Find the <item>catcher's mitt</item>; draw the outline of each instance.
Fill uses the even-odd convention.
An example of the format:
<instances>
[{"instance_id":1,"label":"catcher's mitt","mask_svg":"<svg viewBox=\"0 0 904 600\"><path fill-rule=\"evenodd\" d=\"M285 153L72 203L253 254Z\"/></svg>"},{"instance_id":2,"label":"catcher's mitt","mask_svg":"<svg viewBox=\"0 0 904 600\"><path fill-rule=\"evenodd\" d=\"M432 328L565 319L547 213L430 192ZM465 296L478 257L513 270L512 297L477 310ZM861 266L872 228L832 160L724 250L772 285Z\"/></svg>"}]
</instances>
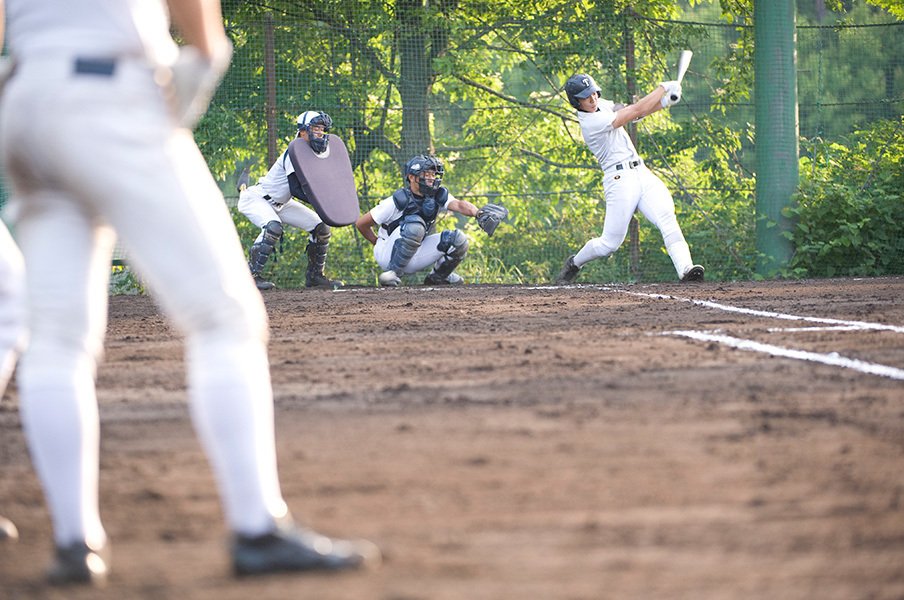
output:
<instances>
[{"instance_id":1,"label":"catcher's mitt","mask_svg":"<svg viewBox=\"0 0 904 600\"><path fill-rule=\"evenodd\" d=\"M498 226L509 214L507 209L501 205L489 203L478 210L476 217L479 226L491 237Z\"/></svg>"}]
</instances>

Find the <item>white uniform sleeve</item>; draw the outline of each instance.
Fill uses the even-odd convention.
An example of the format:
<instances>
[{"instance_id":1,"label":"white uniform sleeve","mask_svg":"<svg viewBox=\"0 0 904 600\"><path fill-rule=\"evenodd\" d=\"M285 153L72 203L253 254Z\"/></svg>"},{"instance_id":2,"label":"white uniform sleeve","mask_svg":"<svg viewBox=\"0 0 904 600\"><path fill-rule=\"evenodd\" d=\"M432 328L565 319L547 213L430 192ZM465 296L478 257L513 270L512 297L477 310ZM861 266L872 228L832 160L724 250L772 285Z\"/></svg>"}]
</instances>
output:
<instances>
[{"instance_id":1,"label":"white uniform sleeve","mask_svg":"<svg viewBox=\"0 0 904 600\"><path fill-rule=\"evenodd\" d=\"M448 211L448 207L449 203L457 199L450 193L449 193L446 201L442 207L441 206L441 210L446 211Z\"/></svg>"},{"instance_id":2,"label":"white uniform sleeve","mask_svg":"<svg viewBox=\"0 0 904 600\"><path fill-rule=\"evenodd\" d=\"M392 196L391 196L383 200L370 211L372 218L377 225L381 225L389 223L401 216L402 212L397 209Z\"/></svg>"}]
</instances>

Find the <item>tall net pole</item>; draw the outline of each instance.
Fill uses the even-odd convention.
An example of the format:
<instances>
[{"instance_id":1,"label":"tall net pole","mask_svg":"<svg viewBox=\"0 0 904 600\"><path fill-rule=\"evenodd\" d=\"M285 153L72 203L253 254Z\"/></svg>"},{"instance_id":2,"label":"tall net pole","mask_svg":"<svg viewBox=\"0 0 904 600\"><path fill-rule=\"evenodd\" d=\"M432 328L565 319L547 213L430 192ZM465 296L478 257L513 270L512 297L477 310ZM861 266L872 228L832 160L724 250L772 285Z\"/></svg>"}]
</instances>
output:
<instances>
[{"instance_id":1,"label":"tall net pole","mask_svg":"<svg viewBox=\"0 0 904 600\"><path fill-rule=\"evenodd\" d=\"M783 234L791 229L793 223L782 215L782 209L790 205L799 180L798 157L798 110L796 64L796 4L794 0L754 0L755 52L756 192L756 241L758 253L757 272L765 276L773 275L789 263L793 249L790 242Z\"/></svg>"}]
</instances>

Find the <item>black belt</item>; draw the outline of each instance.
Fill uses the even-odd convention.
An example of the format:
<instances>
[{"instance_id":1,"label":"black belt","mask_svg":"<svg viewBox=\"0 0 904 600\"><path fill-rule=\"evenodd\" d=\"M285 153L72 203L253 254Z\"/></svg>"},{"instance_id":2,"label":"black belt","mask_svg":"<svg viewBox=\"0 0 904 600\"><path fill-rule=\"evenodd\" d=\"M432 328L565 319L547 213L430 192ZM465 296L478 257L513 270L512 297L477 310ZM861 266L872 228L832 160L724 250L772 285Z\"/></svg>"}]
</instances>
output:
<instances>
[{"instance_id":1,"label":"black belt","mask_svg":"<svg viewBox=\"0 0 904 600\"><path fill-rule=\"evenodd\" d=\"M109 77L113 76L116 66L116 60L107 58L82 58L80 57L75 59L74 73L84 75L92 75L105 77Z\"/></svg>"},{"instance_id":2,"label":"black belt","mask_svg":"<svg viewBox=\"0 0 904 600\"><path fill-rule=\"evenodd\" d=\"M263 196L263 199L268 200L268 201L271 200L271 196L267 194Z\"/></svg>"},{"instance_id":3,"label":"black belt","mask_svg":"<svg viewBox=\"0 0 904 600\"><path fill-rule=\"evenodd\" d=\"M641 161L637 160L635 161L631 161L627 163L627 168L633 169L641 165ZM622 170L626 167L624 163L620 163L615 166L615 170Z\"/></svg>"}]
</instances>

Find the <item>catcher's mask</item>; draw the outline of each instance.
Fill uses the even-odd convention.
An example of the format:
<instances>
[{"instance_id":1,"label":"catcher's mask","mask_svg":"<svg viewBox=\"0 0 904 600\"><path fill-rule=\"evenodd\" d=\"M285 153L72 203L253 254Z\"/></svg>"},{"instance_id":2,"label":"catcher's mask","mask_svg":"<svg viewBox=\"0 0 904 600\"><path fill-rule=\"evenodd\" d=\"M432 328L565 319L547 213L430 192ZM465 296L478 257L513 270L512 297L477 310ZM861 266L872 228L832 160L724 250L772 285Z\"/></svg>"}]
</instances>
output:
<instances>
[{"instance_id":1,"label":"catcher's mask","mask_svg":"<svg viewBox=\"0 0 904 600\"><path fill-rule=\"evenodd\" d=\"M417 179L420 192L425 197L433 197L441 186L444 173L444 166L442 161L438 157L430 155L418 155L409 160L405 168L405 185L409 186L408 175L414 175ZM432 183L427 183L426 174L429 170L434 172L434 178Z\"/></svg>"},{"instance_id":2,"label":"catcher's mask","mask_svg":"<svg viewBox=\"0 0 904 600\"><path fill-rule=\"evenodd\" d=\"M590 75L584 74L575 74L566 81L564 88L570 104L575 108L579 108L579 100L587 98L592 94L601 92L601 89Z\"/></svg>"},{"instance_id":3,"label":"catcher's mask","mask_svg":"<svg viewBox=\"0 0 904 600\"><path fill-rule=\"evenodd\" d=\"M332 121L330 117L327 113L318 111L307 111L298 116L297 121L298 130L306 132L309 144L314 152L318 154L323 153L327 149L329 138L328 133L332 125ZM313 126L322 126L322 132L313 130Z\"/></svg>"}]
</instances>

